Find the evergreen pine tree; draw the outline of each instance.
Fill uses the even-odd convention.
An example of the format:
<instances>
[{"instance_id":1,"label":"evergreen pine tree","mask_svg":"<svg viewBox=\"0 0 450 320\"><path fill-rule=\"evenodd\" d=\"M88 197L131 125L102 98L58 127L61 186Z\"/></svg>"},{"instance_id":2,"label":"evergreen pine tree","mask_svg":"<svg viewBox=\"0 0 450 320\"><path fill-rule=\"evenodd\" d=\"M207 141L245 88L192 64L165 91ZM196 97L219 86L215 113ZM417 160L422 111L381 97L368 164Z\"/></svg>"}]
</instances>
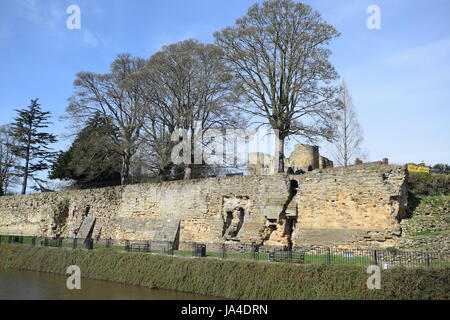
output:
<instances>
[{"instance_id":1,"label":"evergreen pine tree","mask_svg":"<svg viewBox=\"0 0 450 320\"><path fill-rule=\"evenodd\" d=\"M15 144L10 146L14 155L22 161L23 165L16 166L19 177L23 178L22 187L22 194L26 193L29 179L33 179L36 183L35 189L42 190L44 181L36 176L36 173L49 169L49 162L54 157L55 153L51 151L49 145L57 141L56 137L52 134L40 131L46 128L52 123L47 120L50 118L51 113L46 111L42 111L37 99L31 100L31 104L27 108L19 110L15 110L18 114L11 126L11 134L16 140Z\"/></svg>"},{"instance_id":2,"label":"evergreen pine tree","mask_svg":"<svg viewBox=\"0 0 450 320\"><path fill-rule=\"evenodd\" d=\"M113 144L110 137L118 134L118 129L110 124L112 123L105 118L100 113L96 113L91 119L87 121L86 125L78 134L68 151L64 152L60 152L52 165L49 176L49 179L74 180L79 188L120 184L122 159L119 153L112 148Z\"/></svg>"}]
</instances>

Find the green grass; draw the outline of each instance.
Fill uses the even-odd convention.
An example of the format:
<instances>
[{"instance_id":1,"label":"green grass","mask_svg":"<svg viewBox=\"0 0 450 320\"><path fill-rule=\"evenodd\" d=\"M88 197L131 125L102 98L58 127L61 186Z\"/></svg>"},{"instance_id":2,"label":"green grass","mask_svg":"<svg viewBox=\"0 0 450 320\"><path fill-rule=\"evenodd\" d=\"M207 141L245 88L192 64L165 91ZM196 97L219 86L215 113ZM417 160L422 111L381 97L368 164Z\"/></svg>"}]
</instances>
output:
<instances>
[{"instance_id":1,"label":"green grass","mask_svg":"<svg viewBox=\"0 0 450 320\"><path fill-rule=\"evenodd\" d=\"M292 261L288 259L285 254L277 254L275 257L275 262L289 262L311 264L326 264L329 262L332 264L346 264L367 265L371 264L371 259L367 257L356 256L353 258L345 258L341 255L331 255L329 259L327 255L313 254L304 254L304 260L300 260L299 256L294 254ZM269 253L260 252L255 255L252 253L225 253L225 259L248 260L265 261L269 261ZM175 250L174 253L175 256L192 256L192 251L180 250ZM218 252L207 252L206 257L223 258L223 254Z\"/></svg>"},{"instance_id":2,"label":"green grass","mask_svg":"<svg viewBox=\"0 0 450 320\"><path fill-rule=\"evenodd\" d=\"M446 233L445 232L427 231L420 231L422 232L418 232L411 236L414 237L428 237L437 236L441 235Z\"/></svg>"},{"instance_id":3,"label":"green grass","mask_svg":"<svg viewBox=\"0 0 450 320\"><path fill-rule=\"evenodd\" d=\"M324 254L310 254L306 253L302 256L295 252L290 259L286 252L277 252L274 258L269 259L269 253L265 252L255 253L225 253L206 251L206 258L227 260L265 262L272 261L270 262L312 265L352 265L367 266L373 264L372 258L369 251L366 255L355 255L351 257L344 257L343 253L330 255ZM193 250L177 250L164 252L160 250L152 250L146 251L143 249L134 249L130 252L127 252L124 245L118 245L107 247L105 242L94 243L94 250L102 250L132 253L153 254L180 257L193 257ZM410 238L430 237L443 234L446 232L432 232L426 231L421 232L414 236L410 236ZM73 249L73 244L71 240L67 240L61 243L61 247L67 249ZM23 237L23 245L32 245L32 237ZM76 250L85 249L84 243L79 241ZM378 251L397 251L399 250L391 247L386 249L378 249ZM447 262L440 262L436 263L432 262L432 266L446 265ZM36 247L42 247L41 243L42 239L38 238L36 241ZM5 236L2 241L7 244L7 239ZM401 263L410 263L405 261Z\"/></svg>"},{"instance_id":4,"label":"green grass","mask_svg":"<svg viewBox=\"0 0 450 320\"><path fill-rule=\"evenodd\" d=\"M337 255L313 254L304 254L303 260L295 252L292 259L289 259L285 253L276 253L274 262L282 262L302 264L314 264L318 265L323 264L363 265L370 265L372 262L370 258L366 256L356 256L352 258L346 258L341 254ZM252 253L225 253L225 255L219 252L206 251L206 257L220 259L260 261L262 262L269 261L269 253L263 252L257 253L256 255ZM101 250L103 249L124 252L125 248L124 245L120 246L112 246L107 248L105 243L94 243L94 250ZM192 257L193 253L192 250L176 250L167 252L164 254L182 257ZM70 239L69 241L62 241L62 248L73 249L73 244ZM146 253L162 254L161 250L151 250L147 252L143 250L132 250L133 253L137 252ZM24 237L24 244L32 245L32 237ZM77 249L84 249L85 247L84 243L78 241ZM36 241L36 246L41 246L41 239L38 238ZM4 237L4 242L7 241Z\"/></svg>"},{"instance_id":5,"label":"green grass","mask_svg":"<svg viewBox=\"0 0 450 320\"><path fill-rule=\"evenodd\" d=\"M382 271L382 290L368 290L366 284L368 276L366 267L355 265L330 265L267 263L240 260L202 259L188 259L140 253L131 254L108 249L90 250L65 250L51 248L1 244L0 249L0 267L37 271L61 275L65 275L67 267L71 265L79 265L83 277L93 279L111 281L154 288L169 289L234 299L291 300L328 299L355 299L360 300L383 299L450 299L450 267L431 269L395 269Z\"/></svg>"}]
</instances>

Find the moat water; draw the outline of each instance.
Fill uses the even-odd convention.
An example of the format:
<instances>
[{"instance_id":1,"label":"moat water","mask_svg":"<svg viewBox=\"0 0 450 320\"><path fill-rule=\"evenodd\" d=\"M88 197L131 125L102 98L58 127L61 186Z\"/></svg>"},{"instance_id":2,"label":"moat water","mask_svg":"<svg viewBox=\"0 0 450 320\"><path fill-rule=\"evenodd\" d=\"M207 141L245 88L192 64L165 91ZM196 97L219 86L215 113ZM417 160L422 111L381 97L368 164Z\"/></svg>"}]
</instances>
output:
<instances>
[{"instance_id":1,"label":"moat water","mask_svg":"<svg viewBox=\"0 0 450 320\"><path fill-rule=\"evenodd\" d=\"M143 287L121 284L112 282L92 280L81 278L81 290L69 290L66 286L67 277L36 272L0 269L0 300L211 300L216 298L200 295L167 290L151 289Z\"/></svg>"}]
</instances>

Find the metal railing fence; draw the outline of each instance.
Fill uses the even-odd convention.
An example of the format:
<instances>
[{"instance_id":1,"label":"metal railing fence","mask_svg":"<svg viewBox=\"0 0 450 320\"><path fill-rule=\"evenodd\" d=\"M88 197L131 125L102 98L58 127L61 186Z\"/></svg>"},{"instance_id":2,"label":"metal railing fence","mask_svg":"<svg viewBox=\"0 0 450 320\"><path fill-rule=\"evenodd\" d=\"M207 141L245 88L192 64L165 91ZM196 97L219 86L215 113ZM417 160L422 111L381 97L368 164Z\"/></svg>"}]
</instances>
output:
<instances>
[{"instance_id":1,"label":"metal railing fence","mask_svg":"<svg viewBox=\"0 0 450 320\"><path fill-rule=\"evenodd\" d=\"M118 239L97 239L55 238L31 236L0 235L0 244L16 244L71 249L71 250L80 249L90 250L103 249L122 251L131 253L136 252L186 257L205 257L221 259L235 259L302 264L333 264L378 265L384 269L396 267L415 268L426 268L450 266L450 252L407 251L379 249L346 249L330 247L297 247L292 250L281 246L266 246L253 243L206 243Z\"/></svg>"}]
</instances>

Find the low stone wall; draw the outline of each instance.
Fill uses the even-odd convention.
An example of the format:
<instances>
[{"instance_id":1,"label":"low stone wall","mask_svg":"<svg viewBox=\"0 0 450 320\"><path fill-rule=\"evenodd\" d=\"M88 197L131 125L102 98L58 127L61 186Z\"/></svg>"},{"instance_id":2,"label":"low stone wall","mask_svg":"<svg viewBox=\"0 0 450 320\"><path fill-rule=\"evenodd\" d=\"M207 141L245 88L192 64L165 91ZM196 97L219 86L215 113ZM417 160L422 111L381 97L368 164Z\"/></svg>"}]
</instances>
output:
<instances>
[{"instance_id":1,"label":"low stone wall","mask_svg":"<svg viewBox=\"0 0 450 320\"><path fill-rule=\"evenodd\" d=\"M193 242L213 244L223 242L232 244L249 243L284 246L291 245L325 245L329 244L347 246L390 246L394 238L400 235L400 220L404 214L406 203L406 170L397 166L378 166L374 167L357 167L319 170L300 176L279 175L218 178L134 185L91 190L72 191L0 198L0 234L7 234L70 237L82 226L92 237L102 239L112 238L117 239ZM90 231L86 221L94 222Z\"/></svg>"}]
</instances>

